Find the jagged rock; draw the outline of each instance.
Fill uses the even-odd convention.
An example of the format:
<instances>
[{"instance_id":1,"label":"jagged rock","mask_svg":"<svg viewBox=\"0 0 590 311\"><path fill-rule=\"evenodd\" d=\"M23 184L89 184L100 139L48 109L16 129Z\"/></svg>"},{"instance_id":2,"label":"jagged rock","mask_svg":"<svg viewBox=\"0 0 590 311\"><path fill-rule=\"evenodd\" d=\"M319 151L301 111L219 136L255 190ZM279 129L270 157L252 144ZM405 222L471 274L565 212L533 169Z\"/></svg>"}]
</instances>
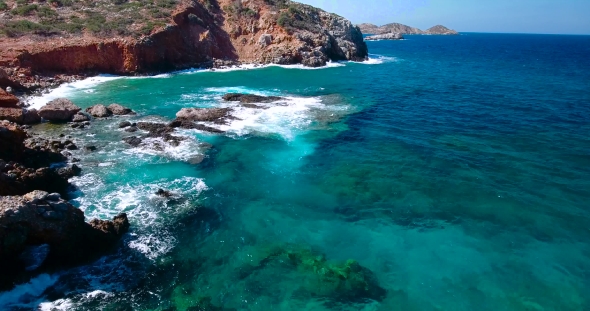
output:
<instances>
[{"instance_id":1,"label":"jagged rock","mask_svg":"<svg viewBox=\"0 0 590 311\"><path fill-rule=\"evenodd\" d=\"M139 129L135 126L130 126L126 128L125 127L125 132L127 132L132 133L137 131Z\"/></svg>"},{"instance_id":2,"label":"jagged rock","mask_svg":"<svg viewBox=\"0 0 590 311\"><path fill-rule=\"evenodd\" d=\"M122 106L118 104L112 104L107 107L107 109L114 115L125 115L134 114L134 112L130 109Z\"/></svg>"},{"instance_id":3,"label":"jagged rock","mask_svg":"<svg viewBox=\"0 0 590 311\"><path fill-rule=\"evenodd\" d=\"M98 118L103 118L108 117L113 113L107 109L107 107L101 104L97 104L86 109L85 111L92 116Z\"/></svg>"},{"instance_id":4,"label":"jagged rock","mask_svg":"<svg viewBox=\"0 0 590 311\"><path fill-rule=\"evenodd\" d=\"M41 123L41 118L37 110L33 108L29 109L25 109L23 115L23 124L29 125Z\"/></svg>"},{"instance_id":5,"label":"jagged rock","mask_svg":"<svg viewBox=\"0 0 590 311\"><path fill-rule=\"evenodd\" d=\"M268 103L278 101L283 99L282 97L272 96L263 96L250 94L232 93L228 93L223 96L224 101L238 101L241 103ZM177 113L177 117L179 117L178 115Z\"/></svg>"},{"instance_id":6,"label":"jagged rock","mask_svg":"<svg viewBox=\"0 0 590 311\"><path fill-rule=\"evenodd\" d=\"M90 121L91 119L89 116L84 113L80 112L79 112L73 116L72 121L73 122L77 122L75 123Z\"/></svg>"},{"instance_id":7,"label":"jagged rock","mask_svg":"<svg viewBox=\"0 0 590 311\"><path fill-rule=\"evenodd\" d=\"M403 35L400 33L386 33L388 34L375 35L366 37L365 40L368 41L388 40L400 40L404 39Z\"/></svg>"},{"instance_id":8,"label":"jagged rock","mask_svg":"<svg viewBox=\"0 0 590 311\"><path fill-rule=\"evenodd\" d=\"M127 137L123 138L123 141L132 146L136 147L142 143L142 139L135 136L129 136L131 137Z\"/></svg>"},{"instance_id":9,"label":"jagged rock","mask_svg":"<svg viewBox=\"0 0 590 311\"><path fill-rule=\"evenodd\" d=\"M172 128L194 129L213 133L224 133L224 131L211 127L201 124L199 124L189 120L181 119L177 118L167 125Z\"/></svg>"},{"instance_id":10,"label":"jagged rock","mask_svg":"<svg viewBox=\"0 0 590 311\"><path fill-rule=\"evenodd\" d=\"M39 110L39 114L42 118L51 122L66 122L71 121L73 116L79 112L82 109L69 100L64 98L60 98L49 102Z\"/></svg>"},{"instance_id":11,"label":"jagged rock","mask_svg":"<svg viewBox=\"0 0 590 311\"><path fill-rule=\"evenodd\" d=\"M22 130L22 128L15 124L7 121L0 121L0 158L8 161L21 160L24 150L24 142L28 135Z\"/></svg>"},{"instance_id":12,"label":"jagged rock","mask_svg":"<svg viewBox=\"0 0 590 311\"><path fill-rule=\"evenodd\" d=\"M0 120L4 120L12 122L19 124L23 124L24 116L24 110L21 108L0 108Z\"/></svg>"},{"instance_id":13,"label":"jagged rock","mask_svg":"<svg viewBox=\"0 0 590 311\"><path fill-rule=\"evenodd\" d=\"M176 114L176 118L191 121L204 121L220 123L225 123L228 117L231 110L230 108L183 108Z\"/></svg>"},{"instance_id":14,"label":"jagged rock","mask_svg":"<svg viewBox=\"0 0 590 311\"><path fill-rule=\"evenodd\" d=\"M258 43L263 47L265 47L271 44L272 42L272 35L270 34L262 34L259 38Z\"/></svg>"},{"instance_id":15,"label":"jagged rock","mask_svg":"<svg viewBox=\"0 0 590 311\"><path fill-rule=\"evenodd\" d=\"M0 108L18 108L19 99L15 96L6 91L1 88L0 89Z\"/></svg>"},{"instance_id":16,"label":"jagged rock","mask_svg":"<svg viewBox=\"0 0 590 311\"><path fill-rule=\"evenodd\" d=\"M125 214L121 214L115 217L113 221L93 220L89 223L85 222L83 212L55 195L40 191L36 191L22 196L6 196L0 197L0 273L3 277L0 285L4 285L25 270L20 255L26 247L44 245L49 245L49 252L45 261L41 264L41 268L52 268L78 264L97 257L107 252L115 246L122 235L128 231L129 223Z\"/></svg>"},{"instance_id":17,"label":"jagged rock","mask_svg":"<svg viewBox=\"0 0 590 311\"><path fill-rule=\"evenodd\" d=\"M169 191L167 191L163 189L159 189L156 193L156 195L159 195L157 196L168 198L173 196L173 194Z\"/></svg>"}]
</instances>

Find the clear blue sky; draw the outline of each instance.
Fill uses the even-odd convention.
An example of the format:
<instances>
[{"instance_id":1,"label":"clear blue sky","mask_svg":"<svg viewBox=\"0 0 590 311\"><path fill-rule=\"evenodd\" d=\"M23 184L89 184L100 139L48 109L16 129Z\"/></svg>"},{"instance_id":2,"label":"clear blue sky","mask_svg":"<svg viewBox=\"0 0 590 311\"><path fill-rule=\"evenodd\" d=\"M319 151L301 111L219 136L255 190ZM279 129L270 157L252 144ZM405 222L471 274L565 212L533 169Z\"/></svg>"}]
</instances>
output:
<instances>
[{"instance_id":1,"label":"clear blue sky","mask_svg":"<svg viewBox=\"0 0 590 311\"><path fill-rule=\"evenodd\" d=\"M461 32L488 32L590 34L590 0L359 0L294 0L319 7L327 11L336 13L349 19L356 24L366 22L380 25L392 22L397 22L424 29L428 28L437 24L441 24Z\"/></svg>"}]
</instances>

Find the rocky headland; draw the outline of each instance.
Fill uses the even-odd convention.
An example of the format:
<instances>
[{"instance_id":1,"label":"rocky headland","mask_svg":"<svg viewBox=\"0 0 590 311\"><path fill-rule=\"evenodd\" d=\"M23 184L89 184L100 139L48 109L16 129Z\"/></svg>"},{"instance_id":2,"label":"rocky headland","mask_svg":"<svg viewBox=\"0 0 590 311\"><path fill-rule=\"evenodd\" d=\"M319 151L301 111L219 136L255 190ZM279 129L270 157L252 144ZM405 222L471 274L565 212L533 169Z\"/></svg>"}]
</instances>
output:
<instances>
[{"instance_id":1,"label":"rocky headland","mask_svg":"<svg viewBox=\"0 0 590 311\"><path fill-rule=\"evenodd\" d=\"M365 23L357 25L364 35L365 34L378 35L392 33L397 33L403 35L458 35L458 32L441 25L437 25L430 28L426 30L423 30L413 27L397 23L392 23L380 26L368 23Z\"/></svg>"},{"instance_id":2,"label":"rocky headland","mask_svg":"<svg viewBox=\"0 0 590 311\"><path fill-rule=\"evenodd\" d=\"M314 7L286 0L250 0L244 1L222 0L146 0L103 2L69 1L21 1L3 0L4 5L0 11L0 88L9 87L16 92L52 86L87 74L106 73L125 75L146 74L195 67L233 66L242 63L301 64L314 67L325 65L329 60L345 60L362 61L367 58L368 52L360 30L346 19Z\"/></svg>"}]
</instances>

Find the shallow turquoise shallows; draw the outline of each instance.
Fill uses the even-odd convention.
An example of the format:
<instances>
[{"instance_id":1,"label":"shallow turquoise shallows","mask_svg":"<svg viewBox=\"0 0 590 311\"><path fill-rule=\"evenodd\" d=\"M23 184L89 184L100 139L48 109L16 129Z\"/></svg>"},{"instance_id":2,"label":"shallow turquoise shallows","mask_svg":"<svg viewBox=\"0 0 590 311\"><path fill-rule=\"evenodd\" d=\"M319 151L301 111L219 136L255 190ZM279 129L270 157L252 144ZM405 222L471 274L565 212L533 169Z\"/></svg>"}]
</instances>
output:
<instances>
[{"instance_id":1,"label":"shallow turquoise shallows","mask_svg":"<svg viewBox=\"0 0 590 311\"><path fill-rule=\"evenodd\" d=\"M83 108L99 103L119 103L136 111L137 116L94 121L89 130L66 130L82 145L95 145L97 152L75 151L84 173L73 180L72 202L90 217L110 218L120 212L127 212L133 225L117 252L86 266L39 277L0 296L1 309L84 310L458 310L590 310L590 57L590 36L463 34L459 36L408 36L407 40L368 42L372 60L366 63L332 63L324 69L273 66L248 70L188 71L142 78L101 76L64 86L36 102L66 95ZM135 149L120 140L130 135L117 127L121 120L167 122L183 107L232 107L235 119L224 125L208 124L227 132L215 135L187 129L176 133L185 139L176 147L151 138ZM220 99L228 91L286 97L280 104L265 104L267 109L244 108ZM166 200L154 194L160 188L174 192L175 198ZM61 129L45 125L34 129L41 133L60 133Z\"/></svg>"}]
</instances>

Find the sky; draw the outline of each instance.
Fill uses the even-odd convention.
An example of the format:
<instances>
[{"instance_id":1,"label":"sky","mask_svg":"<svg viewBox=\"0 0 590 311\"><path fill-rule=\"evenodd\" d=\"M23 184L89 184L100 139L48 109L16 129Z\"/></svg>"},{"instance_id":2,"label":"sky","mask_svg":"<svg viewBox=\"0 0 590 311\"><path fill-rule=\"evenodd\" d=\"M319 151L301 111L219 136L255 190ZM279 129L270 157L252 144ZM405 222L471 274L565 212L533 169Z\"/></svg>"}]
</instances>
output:
<instances>
[{"instance_id":1,"label":"sky","mask_svg":"<svg viewBox=\"0 0 590 311\"><path fill-rule=\"evenodd\" d=\"M429 28L435 25L440 24L461 32L527 33L562 34L590 34L590 0L361 0L295 0L295 1L309 4L340 15L349 19L354 23L372 23L378 25L396 22L423 29Z\"/></svg>"}]
</instances>

